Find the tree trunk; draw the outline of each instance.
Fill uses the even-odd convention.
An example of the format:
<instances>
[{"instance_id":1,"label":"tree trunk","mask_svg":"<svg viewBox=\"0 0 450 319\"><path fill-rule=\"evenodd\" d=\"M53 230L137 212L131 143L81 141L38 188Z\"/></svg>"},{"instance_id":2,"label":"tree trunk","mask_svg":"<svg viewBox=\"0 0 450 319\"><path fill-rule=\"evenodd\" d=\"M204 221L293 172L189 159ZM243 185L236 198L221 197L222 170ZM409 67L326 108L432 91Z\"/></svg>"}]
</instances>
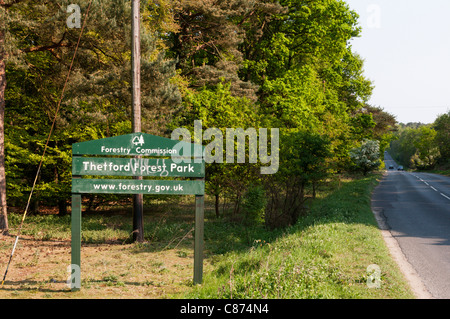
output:
<instances>
[{"instance_id":1,"label":"tree trunk","mask_svg":"<svg viewBox=\"0 0 450 319\"><path fill-rule=\"evenodd\" d=\"M5 98L6 82L6 73L5 54L4 50L5 42L5 36L4 32L0 27L0 233L7 234L8 232L7 204L6 199L6 184L5 161L5 151L4 147L5 143L4 130Z\"/></svg>"}]
</instances>

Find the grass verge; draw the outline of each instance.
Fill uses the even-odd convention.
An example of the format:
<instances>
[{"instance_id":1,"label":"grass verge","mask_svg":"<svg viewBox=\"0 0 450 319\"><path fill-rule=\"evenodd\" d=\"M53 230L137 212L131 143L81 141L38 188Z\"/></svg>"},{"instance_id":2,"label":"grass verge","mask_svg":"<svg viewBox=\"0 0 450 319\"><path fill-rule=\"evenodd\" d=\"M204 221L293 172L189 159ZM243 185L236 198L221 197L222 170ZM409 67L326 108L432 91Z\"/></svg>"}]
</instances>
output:
<instances>
[{"instance_id":1,"label":"grass verge","mask_svg":"<svg viewBox=\"0 0 450 319\"><path fill-rule=\"evenodd\" d=\"M320 299L409 299L414 297L402 274L391 257L378 228L370 206L371 193L381 175L373 175L369 177L344 183L339 189L315 201L311 208L311 213L296 225L273 237L273 233L265 238L254 238L252 246L248 249L241 251L231 251L225 254L213 256L210 260L211 266L204 279L204 284L195 287L181 298L250 298L305 299L309 298ZM382 270L378 288L369 288L367 283L369 275L367 268L374 263Z\"/></svg>"}]
</instances>

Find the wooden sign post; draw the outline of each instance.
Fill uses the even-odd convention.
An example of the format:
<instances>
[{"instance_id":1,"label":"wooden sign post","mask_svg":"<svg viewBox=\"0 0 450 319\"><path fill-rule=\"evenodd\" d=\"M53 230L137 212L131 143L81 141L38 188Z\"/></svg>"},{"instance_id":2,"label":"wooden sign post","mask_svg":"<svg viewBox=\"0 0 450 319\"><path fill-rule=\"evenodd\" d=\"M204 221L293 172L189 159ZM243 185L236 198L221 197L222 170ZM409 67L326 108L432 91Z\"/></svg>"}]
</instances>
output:
<instances>
[{"instance_id":1,"label":"wooden sign post","mask_svg":"<svg viewBox=\"0 0 450 319\"><path fill-rule=\"evenodd\" d=\"M194 284L202 283L203 264L204 210L205 174L204 147L197 145L143 133L133 133L131 134L72 144L72 178L71 253L72 265L71 288L73 292L81 289L81 241L82 209L81 198L82 194L134 194L195 195L195 232L194 255ZM128 178L102 178L119 176ZM91 178L87 176L95 176L100 178ZM181 180L180 177L191 178ZM106 157L93 157L100 155Z\"/></svg>"}]
</instances>

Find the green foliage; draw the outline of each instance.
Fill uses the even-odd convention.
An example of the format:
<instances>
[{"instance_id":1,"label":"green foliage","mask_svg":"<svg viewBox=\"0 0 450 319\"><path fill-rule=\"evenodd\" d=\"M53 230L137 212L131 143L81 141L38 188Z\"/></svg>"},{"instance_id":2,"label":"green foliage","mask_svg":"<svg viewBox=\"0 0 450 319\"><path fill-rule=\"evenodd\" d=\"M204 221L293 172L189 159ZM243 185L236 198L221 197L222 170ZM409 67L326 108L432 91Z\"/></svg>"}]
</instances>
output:
<instances>
[{"instance_id":1,"label":"green foliage","mask_svg":"<svg viewBox=\"0 0 450 319\"><path fill-rule=\"evenodd\" d=\"M255 186L251 185L243 197L242 204L242 210L245 217L244 221L248 224L256 224L261 223L264 219L264 213L267 204L267 200L264 188L261 186Z\"/></svg>"},{"instance_id":2,"label":"green foliage","mask_svg":"<svg viewBox=\"0 0 450 319\"><path fill-rule=\"evenodd\" d=\"M282 176L296 177L300 178L301 183L307 183L319 180L327 176L327 162L326 162L330 155L330 143L327 138L307 131L298 131L296 132L287 132L281 136L282 145L281 150L279 175Z\"/></svg>"},{"instance_id":3,"label":"green foliage","mask_svg":"<svg viewBox=\"0 0 450 319\"><path fill-rule=\"evenodd\" d=\"M370 140L365 139L362 143L360 147L352 149L350 153L351 158L356 168L362 172L365 176L369 172L377 169L381 166L381 161L380 145L378 141Z\"/></svg>"},{"instance_id":4,"label":"green foliage","mask_svg":"<svg viewBox=\"0 0 450 319\"><path fill-rule=\"evenodd\" d=\"M246 129L250 127L255 128L258 132L259 124L259 116L254 104L248 99L244 97L237 97L232 95L230 85L219 84L210 88L204 88L200 91L187 90L183 105L183 109L178 112L170 128L185 127L191 131L191 137L194 137L193 130L194 120L202 120L202 127L204 131L210 128L218 129L214 136L204 137L203 143L207 145L216 142L220 143L223 151L210 155L215 156L215 163L206 163L206 193L215 196L217 201L222 197L227 197L231 200L236 202L235 213L239 213L241 198L250 184L258 180L258 163L249 163L248 154L248 144L245 150L245 164L237 163L235 156L233 162L225 161L225 153L231 151L226 149L226 128L241 128ZM208 148L208 152L213 152ZM219 211L215 212L219 216Z\"/></svg>"},{"instance_id":5,"label":"green foliage","mask_svg":"<svg viewBox=\"0 0 450 319\"><path fill-rule=\"evenodd\" d=\"M450 111L446 113L439 116L435 121L433 127L436 132L435 141L437 147L438 147L441 157L439 161L442 164L446 165L450 165Z\"/></svg>"},{"instance_id":6,"label":"green foliage","mask_svg":"<svg viewBox=\"0 0 450 319\"><path fill-rule=\"evenodd\" d=\"M412 169L422 169L427 170L435 168L436 165L446 165L448 160L446 156L448 149L449 136L448 129L448 115L445 114L438 117L433 125L427 125L414 123L410 123L406 125L400 125L393 141L390 143L390 153L398 162Z\"/></svg>"},{"instance_id":7,"label":"green foliage","mask_svg":"<svg viewBox=\"0 0 450 319\"><path fill-rule=\"evenodd\" d=\"M373 129L376 125L375 121L373 120L373 116L370 112L369 114L364 113L360 113L351 119L352 129L352 135L360 140L368 139L373 138Z\"/></svg>"},{"instance_id":8,"label":"green foliage","mask_svg":"<svg viewBox=\"0 0 450 319\"><path fill-rule=\"evenodd\" d=\"M329 168L327 162L330 156L330 141L325 137L305 131L291 132L287 131L282 134L280 143L281 147L280 154L280 169L275 175L268 176L264 179L269 199L265 215L265 224L271 228L282 227L295 224L300 216L305 213L306 189L307 185L312 185L314 191L317 184L329 175Z\"/></svg>"},{"instance_id":9,"label":"green foliage","mask_svg":"<svg viewBox=\"0 0 450 319\"><path fill-rule=\"evenodd\" d=\"M130 94L131 68L129 43L131 14L129 1L113 0L106 2L93 1L86 29L83 35L53 133L33 198L34 202L50 206L59 205L61 213L65 213L65 205L70 195L71 171L71 143L129 133L131 129L130 114ZM70 1L60 3L37 1L11 5L6 12L0 9L7 17L6 21L7 67L6 114L5 118L7 187L7 195L11 205L23 205L29 194L52 122L78 38L80 30L67 28L66 21L68 15L65 10ZM172 112L179 106L181 98L177 85L170 80L176 76L174 62L165 58L164 54L154 35L155 30L147 28L152 19L147 18L143 23L141 50L142 58L141 66L143 127L147 132L157 134L164 133ZM88 1L82 0L79 4L83 14L87 9ZM165 28L161 25L152 25L160 31ZM149 8L143 1L143 12Z\"/></svg>"},{"instance_id":10,"label":"green foliage","mask_svg":"<svg viewBox=\"0 0 450 319\"><path fill-rule=\"evenodd\" d=\"M437 159L440 155L439 150L437 147L435 142L436 132L432 127L424 126L420 128L419 127L416 138L413 140L413 144L416 149L416 154L412 159L414 167L421 168L433 168L436 163Z\"/></svg>"},{"instance_id":11,"label":"green foliage","mask_svg":"<svg viewBox=\"0 0 450 319\"><path fill-rule=\"evenodd\" d=\"M352 51L349 40L359 35L358 17L345 2L336 0L276 0L248 1L234 0L211 3L198 0L141 1L142 27L141 36L142 120L143 132L167 136L175 127L186 127L193 131L194 120L201 120L203 129L218 128L224 137L226 128L279 128L282 133L280 170L278 175L266 178L263 184L265 193L286 195L291 208L282 208L281 197L272 196L268 204L269 210L289 216L282 224L293 224L303 212L307 189L312 188L313 197L316 186L332 172L347 170L350 166L349 151L365 138L378 140L383 150L390 139L391 118L380 110L365 105L373 89L371 82L363 76L363 59ZM64 207L70 193L70 145L76 142L124 134L131 130L130 117L130 26L131 16L129 0L92 1L89 19L74 66L35 195L37 202ZM60 3L37 1L11 5L7 13L7 100L6 131L8 197L12 204L19 205L26 199L45 141L80 30L67 28L65 7L70 3L65 0ZM223 163L223 158L206 167L206 192L216 198L216 213L219 217L219 200L233 202L234 217L242 220L247 213L247 196L255 196L252 185L260 185L263 179L259 172L260 163L249 163L247 144L245 164ZM79 0L83 14L87 8L88 0ZM265 223L276 215L265 212ZM220 136L212 136L206 143L218 140Z\"/></svg>"},{"instance_id":12,"label":"green foliage","mask_svg":"<svg viewBox=\"0 0 450 319\"><path fill-rule=\"evenodd\" d=\"M320 117L325 111L324 96L320 81L315 70L311 67L305 67L298 70L286 72L284 77L266 81L263 88L267 95L262 111L269 114L273 117L272 122L273 127L277 127L316 130L321 124Z\"/></svg>"}]
</instances>

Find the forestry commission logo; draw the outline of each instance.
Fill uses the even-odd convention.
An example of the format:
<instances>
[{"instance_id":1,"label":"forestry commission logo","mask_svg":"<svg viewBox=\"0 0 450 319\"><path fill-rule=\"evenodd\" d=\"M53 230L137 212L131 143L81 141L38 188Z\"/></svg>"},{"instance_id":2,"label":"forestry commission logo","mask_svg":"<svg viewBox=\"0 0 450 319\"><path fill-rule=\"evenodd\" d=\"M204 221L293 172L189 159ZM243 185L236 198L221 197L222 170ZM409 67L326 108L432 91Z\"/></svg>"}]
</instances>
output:
<instances>
[{"instance_id":1,"label":"forestry commission logo","mask_svg":"<svg viewBox=\"0 0 450 319\"><path fill-rule=\"evenodd\" d=\"M132 143L136 146L138 145L140 146L144 145L145 141L144 143L144 138L141 134L140 136L136 136L132 139Z\"/></svg>"}]
</instances>

